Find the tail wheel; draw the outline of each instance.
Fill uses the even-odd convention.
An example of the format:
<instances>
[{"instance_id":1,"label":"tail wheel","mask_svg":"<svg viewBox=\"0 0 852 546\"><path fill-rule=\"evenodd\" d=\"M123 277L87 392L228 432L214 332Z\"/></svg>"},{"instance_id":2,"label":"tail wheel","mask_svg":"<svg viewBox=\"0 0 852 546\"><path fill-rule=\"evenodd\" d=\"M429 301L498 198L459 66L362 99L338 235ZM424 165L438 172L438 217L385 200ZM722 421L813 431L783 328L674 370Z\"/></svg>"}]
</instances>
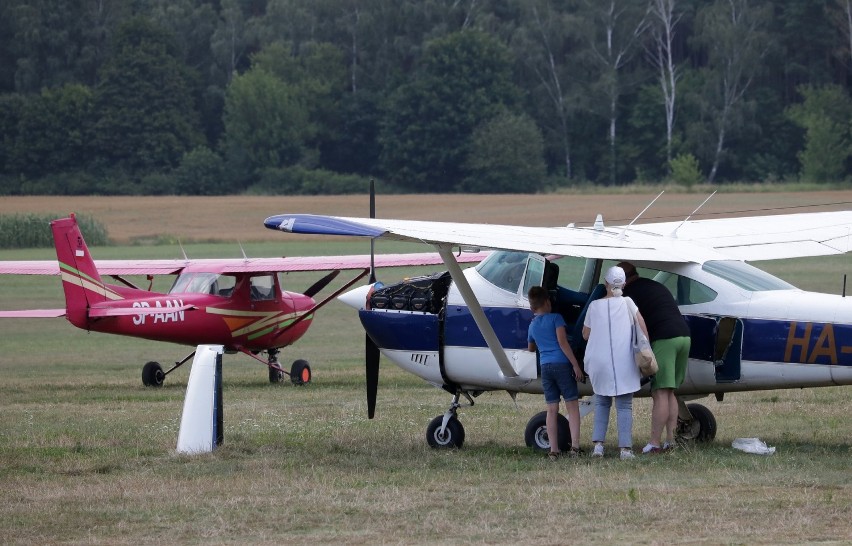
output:
<instances>
[{"instance_id":1,"label":"tail wheel","mask_svg":"<svg viewBox=\"0 0 852 546\"><path fill-rule=\"evenodd\" d=\"M429 445L433 448L461 448L464 442L465 436L464 428L456 416L451 417L443 433L441 433L441 425L443 421L444 415L439 415L433 419L427 427L426 438Z\"/></svg>"},{"instance_id":2,"label":"tail wheel","mask_svg":"<svg viewBox=\"0 0 852 546\"><path fill-rule=\"evenodd\" d=\"M142 372L142 381L145 386L161 387L165 378L165 374L160 364L154 361L149 361L144 366Z\"/></svg>"},{"instance_id":3,"label":"tail wheel","mask_svg":"<svg viewBox=\"0 0 852 546\"><path fill-rule=\"evenodd\" d=\"M526 445L531 448L541 451L550 451L550 441L547 434L546 421L547 411L542 411L533 416L529 421L526 427L524 435ZM557 428L559 451L568 451L571 446L570 426L566 417L561 414L557 414Z\"/></svg>"},{"instance_id":4,"label":"tail wheel","mask_svg":"<svg viewBox=\"0 0 852 546\"><path fill-rule=\"evenodd\" d=\"M312 373L309 364L306 360L300 359L293 362L290 373L290 379L293 384L299 386L308 384L312 378Z\"/></svg>"}]
</instances>

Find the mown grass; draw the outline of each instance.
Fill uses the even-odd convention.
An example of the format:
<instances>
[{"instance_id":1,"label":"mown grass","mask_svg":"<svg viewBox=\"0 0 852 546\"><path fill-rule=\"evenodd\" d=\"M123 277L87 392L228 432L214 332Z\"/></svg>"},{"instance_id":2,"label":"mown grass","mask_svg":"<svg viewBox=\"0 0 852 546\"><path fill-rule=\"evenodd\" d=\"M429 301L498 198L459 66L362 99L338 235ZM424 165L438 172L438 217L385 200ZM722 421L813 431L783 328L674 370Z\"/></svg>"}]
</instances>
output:
<instances>
[{"instance_id":1,"label":"mown grass","mask_svg":"<svg viewBox=\"0 0 852 546\"><path fill-rule=\"evenodd\" d=\"M174 454L188 370L172 373L161 390L141 386L141 365L152 358L164 363L182 358L191 348L79 331L63 320L3 320L0 332L0 535L6 544L61 543L120 544L174 543L351 544L398 543L689 543L694 544L851 542L848 515L852 505L850 394L849 387L747 393L699 401L713 410L720 428L715 442L626 463L613 457L614 443L603 460L550 461L524 447L523 432L527 420L544 406L539 396L519 395L516 404L504 393L486 393L460 412L468 437L461 451L435 451L425 445L425 424L446 409L450 396L383 362L376 419L368 421L363 386L363 332L353 313L336 301L319 313L307 335L283 354L285 363L304 356L314 368L314 383L303 388L267 384L265 368L241 355L224 356L225 444L211 454L193 457ZM63 304L58 279L9 276L0 283L0 308L54 307ZM843 257L776 263L788 280L804 288L834 287L850 263ZM171 257L172 247L111 247L93 249L96 258ZM778 451L767 457L744 454L729 447L733 438L758 436ZM649 432L650 402L639 398L635 404L635 445L642 446ZM234 245L187 245L187 254L197 257L228 255ZM333 249L306 242L304 247L286 247L289 254L325 253ZM287 277L294 288L307 286L318 276L301 273ZM335 243L334 253L362 253L362 243ZM275 255L282 244L246 248L250 255ZM36 251L5 251L0 259L36 259ZM380 272L388 280L424 270ZM585 419L580 436L588 446L591 422Z\"/></svg>"}]
</instances>

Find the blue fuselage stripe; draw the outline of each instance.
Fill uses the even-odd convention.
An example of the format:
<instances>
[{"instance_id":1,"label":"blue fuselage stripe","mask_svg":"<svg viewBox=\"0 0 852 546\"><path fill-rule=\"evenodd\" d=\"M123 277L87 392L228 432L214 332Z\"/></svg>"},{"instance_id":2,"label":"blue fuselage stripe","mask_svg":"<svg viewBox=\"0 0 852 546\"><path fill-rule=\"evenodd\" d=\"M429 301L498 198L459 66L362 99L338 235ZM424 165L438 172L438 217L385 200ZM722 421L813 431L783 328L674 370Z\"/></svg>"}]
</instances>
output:
<instances>
[{"instance_id":1,"label":"blue fuselage stripe","mask_svg":"<svg viewBox=\"0 0 852 546\"><path fill-rule=\"evenodd\" d=\"M743 329L742 360L755 361L787 362L852 366L852 325L757 319L742 319ZM437 315L425 313L404 313L377 311L360 311L363 327L380 348L407 351L438 351L441 328ZM533 314L527 309L492 307L483 309L503 348L519 350L527 348L527 330ZM462 306L447 306L444 345L485 348L486 344L468 309ZM701 316L687 316L692 334L691 358L712 361L715 342L716 318Z\"/></svg>"}]
</instances>

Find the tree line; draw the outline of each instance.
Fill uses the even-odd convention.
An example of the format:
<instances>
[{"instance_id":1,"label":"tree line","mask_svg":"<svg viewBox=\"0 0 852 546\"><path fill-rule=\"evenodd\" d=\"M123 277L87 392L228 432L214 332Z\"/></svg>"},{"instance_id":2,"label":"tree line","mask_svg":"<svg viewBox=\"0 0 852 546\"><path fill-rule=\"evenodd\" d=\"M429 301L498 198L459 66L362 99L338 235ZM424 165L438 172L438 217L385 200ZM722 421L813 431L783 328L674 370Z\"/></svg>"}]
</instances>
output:
<instances>
[{"instance_id":1,"label":"tree line","mask_svg":"<svg viewBox=\"0 0 852 546\"><path fill-rule=\"evenodd\" d=\"M120 194L339 193L364 191L366 178L376 178L384 191L439 192L531 192L583 184L620 185L641 182L848 182L852 165L852 101L849 94L852 59L852 0L378 0L6 0L0 4L0 194Z\"/></svg>"}]
</instances>

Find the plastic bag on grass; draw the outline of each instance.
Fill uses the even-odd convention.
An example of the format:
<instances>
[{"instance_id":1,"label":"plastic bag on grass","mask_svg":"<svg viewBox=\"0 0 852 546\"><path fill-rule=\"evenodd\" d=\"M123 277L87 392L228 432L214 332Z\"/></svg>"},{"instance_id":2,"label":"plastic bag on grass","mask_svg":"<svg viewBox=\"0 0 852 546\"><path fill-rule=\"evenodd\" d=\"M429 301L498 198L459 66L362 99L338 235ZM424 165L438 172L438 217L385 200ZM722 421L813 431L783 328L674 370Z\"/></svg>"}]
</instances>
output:
<instances>
[{"instance_id":1,"label":"plastic bag on grass","mask_svg":"<svg viewBox=\"0 0 852 546\"><path fill-rule=\"evenodd\" d=\"M757 438L737 438L732 443L733 448L752 454L767 455L773 454L775 451L775 447L770 447L766 445L766 443Z\"/></svg>"}]
</instances>

